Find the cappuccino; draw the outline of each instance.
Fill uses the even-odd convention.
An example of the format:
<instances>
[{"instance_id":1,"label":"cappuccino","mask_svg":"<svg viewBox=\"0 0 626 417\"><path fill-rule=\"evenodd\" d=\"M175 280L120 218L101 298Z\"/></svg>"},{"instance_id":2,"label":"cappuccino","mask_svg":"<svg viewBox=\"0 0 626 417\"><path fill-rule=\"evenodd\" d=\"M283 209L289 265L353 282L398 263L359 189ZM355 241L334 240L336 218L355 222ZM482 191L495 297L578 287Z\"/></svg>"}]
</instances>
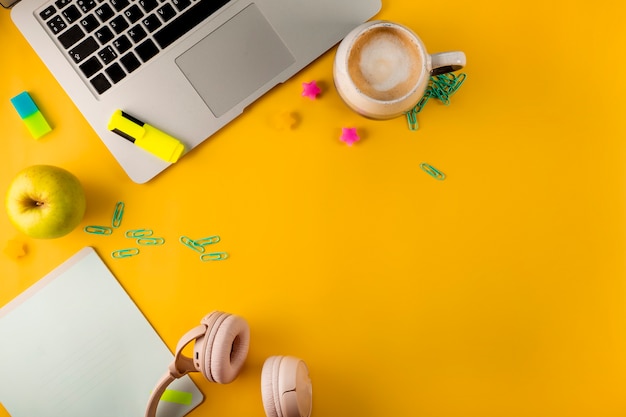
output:
<instances>
[{"instance_id":1,"label":"cappuccino","mask_svg":"<svg viewBox=\"0 0 626 417\"><path fill-rule=\"evenodd\" d=\"M423 60L419 48L402 29L388 26L379 26L370 29L357 38L350 50L347 62L349 75L357 88L364 94L376 100L387 101L396 100L410 93L419 80L422 72Z\"/></svg>"},{"instance_id":2,"label":"cappuccino","mask_svg":"<svg viewBox=\"0 0 626 417\"><path fill-rule=\"evenodd\" d=\"M420 38L408 27L388 21L369 21L355 28L344 38L337 49L333 69L333 77L335 86L339 95L348 106L363 116L375 119L388 119L399 116L412 109L424 94L431 74L447 72L462 68L465 64L465 55L459 51L434 54L428 54Z\"/></svg>"}]
</instances>

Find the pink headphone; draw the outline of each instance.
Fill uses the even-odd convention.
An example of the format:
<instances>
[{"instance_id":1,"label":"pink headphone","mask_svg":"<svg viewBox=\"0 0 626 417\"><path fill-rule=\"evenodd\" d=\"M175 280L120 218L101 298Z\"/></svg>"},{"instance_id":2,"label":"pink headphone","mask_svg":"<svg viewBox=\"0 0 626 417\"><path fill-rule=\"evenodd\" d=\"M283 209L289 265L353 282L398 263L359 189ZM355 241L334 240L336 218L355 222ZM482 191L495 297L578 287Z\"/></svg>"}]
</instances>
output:
<instances>
[{"instance_id":1,"label":"pink headphone","mask_svg":"<svg viewBox=\"0 0 626 417\"><path fill-rule=\"evenodd\" d=\"M232 382L237 376L247 357L250 335L248 324L243 318L226 313L215 311L204 317L199 325L187 332L178 342L174 360L169 366L168 372L163 376L152 393L144 417L155 417L159 400L170 383L190 372L201 372L208 381L224 384ZM312 404L312 388L307 366L302 360L289 356L272 356L265 361L261 376L262 400L267 417L310 417ZM195 339L193 358L185 357L181 351Z\"/></svg>"}]
</instances>

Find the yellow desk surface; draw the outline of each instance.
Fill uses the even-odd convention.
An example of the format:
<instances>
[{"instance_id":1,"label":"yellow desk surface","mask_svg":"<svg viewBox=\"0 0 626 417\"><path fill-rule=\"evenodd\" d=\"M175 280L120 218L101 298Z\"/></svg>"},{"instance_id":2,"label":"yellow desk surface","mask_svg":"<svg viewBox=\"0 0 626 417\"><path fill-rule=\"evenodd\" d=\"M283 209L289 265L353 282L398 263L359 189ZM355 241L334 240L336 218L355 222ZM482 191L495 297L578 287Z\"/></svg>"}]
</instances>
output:
<instances>
[{"instance_id":1,"label":"yellow desk surface","mask_svg":"<svg viewBox=\"0 0 626 417\"><path fill-rule=\"evenodd\" d=\"M297 355L309 364L314 385L314 416L535 417L626 417L626 107L625 5L615 1L571 0L567 2L470 0L452 2L385 0L378 18L398 21L415 29L431 52L461 48L468 55L467 80L447 106L431 101L419 116L420 130L411 133L403 119L381 122L366 120L349 111L334 91L331 71L335 48L252 106L238 119L148 184L138 186L129 180L10 21L9 11L0 11L0 190L5 190L17 171L31 164L54 164L75 172L86 188L89 208L79 229L57 240L35 240L19 237L3 210L0 216L0 246L14 238L25 239L29 255L17 261L0 255L0 306L7 302L85 245L94 247L172 350L182 334L210 310L219 309L244 316L251 324L252 344L246 367L238 380L229 386L212 385L193 375L208 399L191 416L263 416L258 379L264 358L275 353ZM40 141L32 140L8 99L25 90L29 90L55 130ZM144 249L138 257L112 260L110 251L129 246L122 230L148 227L167 240L164 246ZM182 235L196 237L221 235L217 249L230 253L228 261L203 263L177 240ZM121 230L108 237L88 235L81 230L86 225L108 223L117 200L127 204ZM297 113L299 122L293 130L278 130L271 120L284 111ZM315 101L301 97L302 82L320 82L324 93ZM350 148L339 140L342 127L356 127L363 140ZM446 181L436 181L418 167L424 161L446 173Z\"/></svg>"}]
</instances>

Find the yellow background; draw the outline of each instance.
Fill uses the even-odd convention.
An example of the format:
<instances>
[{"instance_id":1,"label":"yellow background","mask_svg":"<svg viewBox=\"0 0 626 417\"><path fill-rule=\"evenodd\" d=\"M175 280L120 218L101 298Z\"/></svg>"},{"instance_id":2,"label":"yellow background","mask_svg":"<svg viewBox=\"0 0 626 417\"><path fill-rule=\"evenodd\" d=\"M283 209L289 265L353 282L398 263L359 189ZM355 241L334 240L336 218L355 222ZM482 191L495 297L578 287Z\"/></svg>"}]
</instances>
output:
<instances>
[{"instance_id":1,"label":"yellow background","mask_svg":"<svg viewBox=\"0 0 626 417\"><path fill-rule=\"evenodd\" d=\"M253 337L248 361L239 379L229 386L214 386L194 375L207 399L191 416L263 416L258 379L263 360L271 354L292 354L307 360L314 385L314 416L535 417L626 417L626 192L625 106L626 86L626 8L621 1L462 0L451 2L385 0L378 18L404 22L421 36L430 52L459 49L467 53L467 80L447 107L431 100L419 117L420 131L410 132L403 119L381 122L366 120L349 111L332 88L333 49L286 83L273 90L227 127L148 184L138 186L129 180L10 21L9 11L0 12L0 190L6 190L15 173L28 165L43 163L61 166L78 175L88 194L88 209L81 227L64 238L46 241L19 237L3 210L0 216L0 246L14 238L24 238L30 253L18 261L0 255L0 306L7 302L85 245L93 246L172 350L182 334L210 310L221 309L247 318ZM27 89L55 129L40 141L32 140L8 99ZM122 231L140 227L150 228L168 241L163 247L148 248L132 259L112 260L110 251L130 246ZM228 261L203 263L177 240L182 234L197 238L217 234L223 239L215 248L230 253ZM116 201L126 202L122 229L109 238L83 233L84 225L108 224ZM279 131L271 120L282 111L296 112L300 121L294 130ZM302 83L313 80L323 85L323 94L315 101L301 97ZM343 127L356 127L363 140L350 148L338 140ZM426 161L447 174L446 181L435 181L418 167Z\"/></svg>"}]
</instances>

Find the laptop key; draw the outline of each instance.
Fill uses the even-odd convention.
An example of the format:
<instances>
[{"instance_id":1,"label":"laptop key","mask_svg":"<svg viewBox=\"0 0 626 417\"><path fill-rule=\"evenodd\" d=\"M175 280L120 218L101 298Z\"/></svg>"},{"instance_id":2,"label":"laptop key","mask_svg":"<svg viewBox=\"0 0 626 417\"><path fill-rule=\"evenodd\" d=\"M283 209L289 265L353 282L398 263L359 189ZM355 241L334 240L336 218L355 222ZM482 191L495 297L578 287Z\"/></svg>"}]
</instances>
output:
<instances>
[{"instance_id":1,"label":"laptop key","mask_svg":"<svg viewBox=\"0 0 626 417\"><path fill-rule=\"evenodd\" d=\"M75 5L71 5L62 11L62 13L65 17L66 19L69 23L73 23L78 20L81 16L81 13Z\"/></svg>"},{"instance_id":2,"label":"laptop key","mask_svg":"<svg viewBox=\"0 0 626 417\"><path fill-rule=\"evenodd\" d=\"M172 2L176 7L180 12L191 5L191 1L189 0L172 0Z\"/></svg>"},{"instance_id":3,"label":"laptop key","mask_svg":"<svg viewBox=\"0 0 626 417\"><path fill-rule=\"evenodd\" d=\"M119 34L129 27L129 26L128 22L124 19L124 17L120 15L111 20L109 24L117 34Z\"/></svg>"},{"instance_id":4,"label":"laptop key","mask_svg":"<svg viewBox=\"0 0 626 417\"><path fill-rule=\"evenodd\" d=\"M155 14L151 14L151 15L144 19L142 22L149 32L153 32L157 29L162 25L160 21L156 16Z\"/></svg>"},{"instance_id":5,"label":"laptop key","mask_svg":"<svg viewBox=\"0 0 626 417\"><path fill-rule=\"evenodd\" d=\"M194 28L224 5L231 0L200 0L195 4L189 8L177 18L169 23L160 30L154 34L154 38L161 48L163 49L170 45Z\"/></svg>"},{"instance_id":6,"label":"laptop key","mask_svg":"<svg viewBox=\"0 0 626 417\"><path fill-rule=\"evenodd\" d=\"M94 16L93 14L90 14L80 21L80 25L84 28L87 33L90 33L96 29L100 26L100 24Z\"/></svg>"},{"instance_id":7,"label":"laptop key","mask_svg":"<svg viewBox=\"0 0 626 417\"><path fill-rule=\"evenodd\" d=\"M143 62L146 62L153 57L159 52L158 48L151 39L148 39L142 43L135 48L135 51L139 56Z\"/></svg>"},{"instance_id":8,"label":"laptop key","mask_svg":"<svg viewBox=\"0 0 626 417\"><path fill-rule=\"evenodd\" d=\"M114 35L110 28L106 26L104 26L96 31L94 34L102 46L108 42L114 38Z\"/></svg>"},{"instance_id":9,"label":"laptop key","mask_svg":"<svg viewBox=\"0 0 626 417\"><path fill-rule=\"evenodd\" d=\"M135 43L137 43L146 37L147 35L146 31L139 25L136 25L127 32L127 33L133 41Z\"/></svg>"},{"instance_id":10,"label":"laptop key","mask_svg":"<svg viewBox=\"0 0 626 417\"><path fill-rule=\"evenodd\" d=\"M103 66L97 58L98 57L93 56L83 63L79 67L85 76L89 78L98 72Z\"/></svg>"},{"instance_id":11,"label":"laptop key","mask_svg":"<svg viewBox=\"0 0 626 417\"><path fill-rule=\"evenodd\" d=\"M58 0L54 2L56 3L54 4L58 7L57 8L61 9L63 8L72 2L72 0Z\"/></svg>"},{"instance_id":12,"label":"laptop key","mask_svg":"<svg viewBox=\"0 0 626 417\"><path fill-rule=\"evenodd\" d=\"M95 39L91 36L89 37L73 47L69 52L69 54L76 63L78 63L82 61L97 50L99 46Z\"/></svg>"},{"instance_id":13,"label":"laptop key","mask_svg":"<svg viewBox=\"0 0 626 417\"><path fill-rule=\"evenodd\" d=\"M140 62L132 52L130 52L124 56L120 59L121 64L122 64L128 73L130 73L139 68L141 64Z\"/></svg>"},{"instance_id":14,"label":"laptop key","mask_svg":"<svg viewBox=\"0 0 626 417\"><path fill-rule=\"evenodd\" d=\"M144 15L144 14L141 10L137 5L133 5L124 11L124 14L128 19L131 23L134 23L141 19Z\"/></svg>"},{"instance_id":15,"label":"laptop key","mask_svg":"<svg viewBox=\"0 0 626 417\"><path fill-rule=\"evenodd\" d=\"M73 45L80 40L86 36L79 26L73 26L69 28L69 29L57 37L62 46L66 49Z\"/></svg>"},{"instance_id":16,"label":"laptop key","mask_svg":"<svg viewBox=\"0 0 626 417\"><path fill-rule=\"evenodd\" d=\"M113 83L117 83L123 79L126 75L124 71L118 63L115 63L105 69L105 71L110 78L113 82Z\"/></svg>"},{"instance_id":17,"label":"laptop key","mask_svg":"<svg viewBox=\"0 0 626 417\"><path fill-rule=\"evenodd\" d=\"M53 16L56 10L54 6L50 5L39 14L42 19L45 20Z\"/></svg>"},{"instance_id":18,"label":"laptop key","mask_svg":"<svg viewBox=\"0 0 626 417\"><path fill-rule=\"evenodd\" d=\"M96 0L78 0L77 3L78 7L85 13L91 10L97 6Z\"/></svg>"},{"instance_id":19,"label":"laptop key","mask_svg":"<svg viewBox=\"0 0 626 417\"><path fill-rule=\"evenodd\" d=\"M148 13L155 9L158 5L158 0L139 0L138 4L139 3L145 11L147 13Z\"/></svg>"},{"instance_id":20,"label":"laptop key","mask_svg":"<svg viewBox=\"0 0 626 417\"><path fill-rule=\"evenodd\" d=\"M98 52L98 54L103 63L106 65L113 61L117 56L117 55L111 46L108 46Z\"/></svg>"},{"instance_id":21,"label":"laptop key","mask_svg":"<svg viewBox=\"0 0 626 417\"><path fill-rule=\"evenodd\" d=\"M113 42L113 45L117 50L119 54L125 53L127 51L132 47L132 43L124 34L117 39Z\"/></svg>"},{"instance_id":22,"label":"laptop key","mask_svg":"<svg viewBox=\"0 0 626 417\"><path fill-rule=\"evenodd\" d=\"M105 22L114 16L115 13L109 5L105 3L95 10L95 12L98 17L101 21L101 22Z\"/></svg>"},{"instance_id":23,"label":"laptop key","mask_svg":"<svg viewBox=\"0 0 626 417\"><path fill-rule=\"evenodd\" d=\"M110 3L118 12L122 11L125 8L130 4L128 0L111 0Z\"/></svg>"},{"instance_id":24,"label":"laptop key","mask_svg":"<svg viewBox=\"0 0 626 417\"><path fill-rule=\"evenodd\" d=\"M67 24L62 20L60 16L57 15L51 19L46 23L47 25L54 34L58 34L59 33L67 27Z\"/></svg>"},{"instance_id":25,"label":"laptop key","mask_svg":"<svg viewBox=\"0 0 626 417\"><path fill-rule=\"evenodd\" d=\"M104 75L105 74L100 73L90 80L91 83L98 93L101 94L108 90L111 86L111 84L108 80Z\"/></svg>"},{"instance_id":26,"label":"laptop key","mask_svg":"<svg viewBox=\"0 0 626 417\"><path fill-rule=\"evenodd\" d=\"M165 3L161 8L157 9L157 14L160 15L164 22L168 21L176 15L176 12L172 6L168 3Z\"/></svg>"}]
</instances>

